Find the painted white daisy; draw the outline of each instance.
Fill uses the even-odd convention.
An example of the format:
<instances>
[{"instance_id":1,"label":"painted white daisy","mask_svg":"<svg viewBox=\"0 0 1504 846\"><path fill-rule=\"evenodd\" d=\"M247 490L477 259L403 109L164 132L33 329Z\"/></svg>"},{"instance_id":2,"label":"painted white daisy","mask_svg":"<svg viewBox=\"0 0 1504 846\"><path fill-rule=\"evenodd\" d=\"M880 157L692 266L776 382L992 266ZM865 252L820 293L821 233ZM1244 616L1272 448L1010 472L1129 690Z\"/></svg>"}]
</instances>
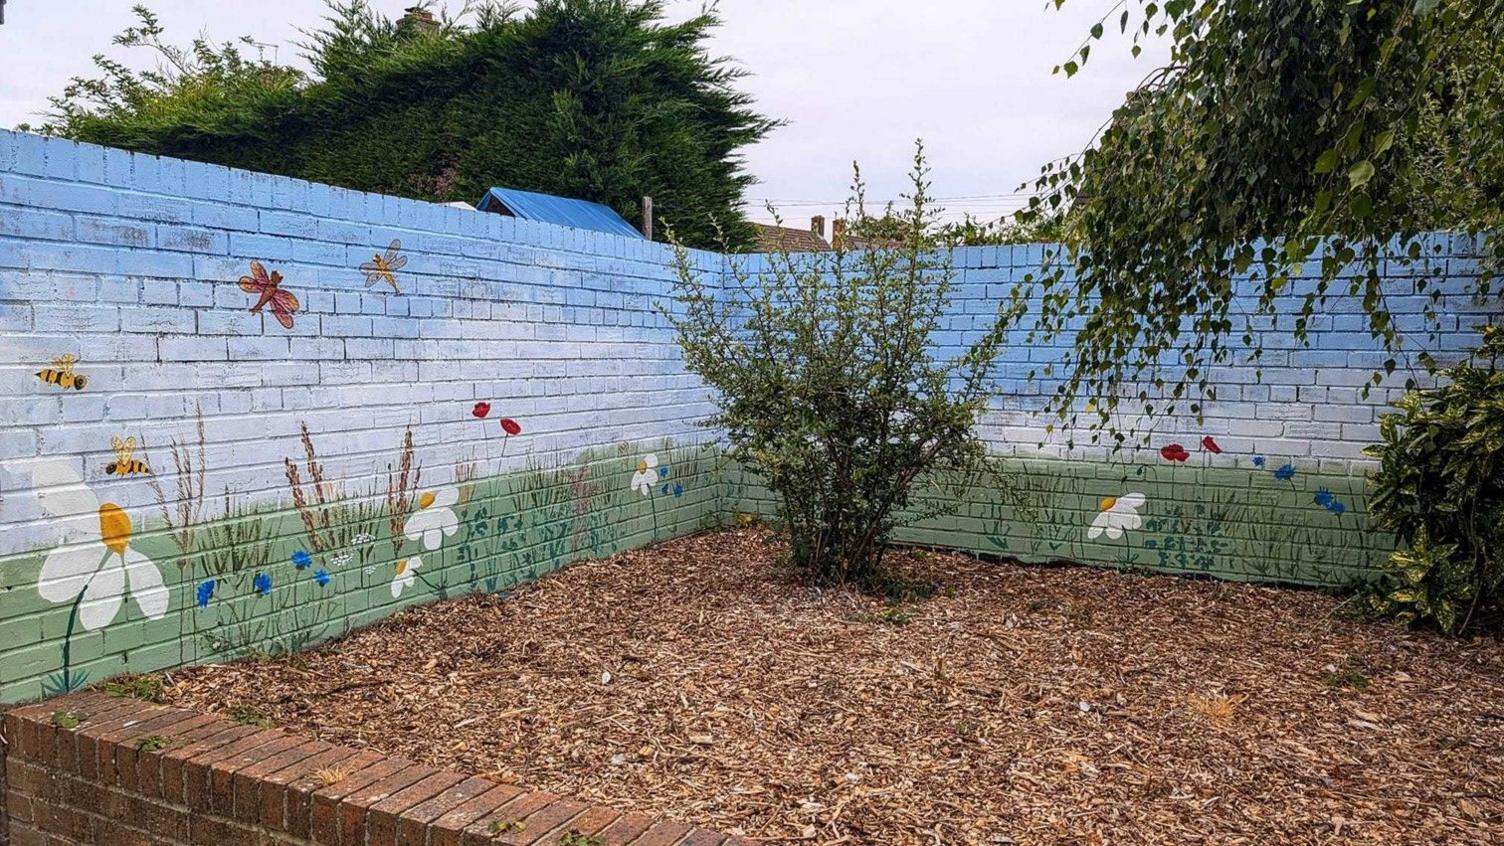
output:
<instances>
[{"instance_id":1,"label":"painted white daisy","mask_svg":"<svg viewBox=\"0 0 1504 846\"><path fill-rule=\"evenodd\" d=\"M452 508L458 503L458 492L453 488L442 488L423 492L418 499L418 509L406 522L406 537L410 540L416 540L421 537L424 548L430 551L439 549L445 537L457 533L459 521Z\"/></svg>"},{"instance_id":2,"label":"painted white daisy","mask_svg":"<svg viewBox=\"0 0 1504 846\"><path fill-rule=\"evenodd\" d=\"M1126 530L1134 530L1139 528L1143 521L1138 511L1146 502L1145 494L1134 492L1117 497L1107 497L1100 501L1099 512L1093 520L1087 534L1089 540L1104 534L1110 539L1120 539Z\"/></svg>"},{"instance_id":3,"label":"painted white daisy","mask_svg":"<svg viewBox=\"0 0 1504 846\"><path fill-rule=\"evenodd\" d=\"M31 477L44 513L55 520L61 528L64 542L44 559L38 582L38 593L52 603L76 603L77 621L87 630L99 630L114 620L128 594L147 619L162 619L169 607L169 594L158 567L143 554L129 548L133 528L129 515L117 503L101 502L67 463L53 462L35 467Z\"/></svg>"},{"instance_id":4,"label":"painted white daisy","mask_svg":"<svg viewBox=\"0 0 1504 846\"><path fill-rule=\"evenodd\" d=\"M630 487L644 495L649 494L658 477L656 472L658 464L656 454L648 453L639 460L636 471L631 478Z\"/></svg>"},{"instance_id":5,"label":"painted white daisy","mask_svg":"<svg viewBox=\"0 0 1504 846\"><path fill-rule=\"evenodd\" d=\"M422 565L420 556L413 556L408 558L397 560L394 577L391 584L391 593L394 598L399 598L403 591L415 584L416 580L416 572Z\"/></svg>"}]
</instances>

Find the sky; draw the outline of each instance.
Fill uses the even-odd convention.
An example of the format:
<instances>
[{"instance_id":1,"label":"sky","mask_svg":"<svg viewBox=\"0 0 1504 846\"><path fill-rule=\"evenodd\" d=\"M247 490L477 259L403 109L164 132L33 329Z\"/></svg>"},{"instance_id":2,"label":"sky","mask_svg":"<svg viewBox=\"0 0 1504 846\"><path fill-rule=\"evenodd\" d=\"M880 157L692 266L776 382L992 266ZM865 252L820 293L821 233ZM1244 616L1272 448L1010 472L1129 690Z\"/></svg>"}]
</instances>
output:
<instances>
[{"instance_id":1,"label":"sky","mask_svg":"<svg viewBox=\"0 0 1504 846\"><path fill-rule=\"evenodd\" d=\"M747 193L747 213L752 219L770 220L764 203L772 201L787 225L804 226L815 213L834 218L849 193L853 162L860 162L871 201L895 199L905 190L915 139L923 138L932 170L932 190L951 219L968 213L993 220L1026 202L1019 185L1033 180L1043 162L1081 151L1128 92L1166 57L1164 45L1152 45L1134 61L1125 41L1110 34L1081 73L1071 79L1050 72L1081 43L1093 23L1113 6L1112 0L1070 0L1058 11L1051 0L720 0L723 23L710 47L750 72L741 83L763 113L787 122L745 153L747 168L759 181ZM111 37L133 22L130 0L8 0L0 33L0 127L33 121L72 76L91 73L93 54L101 52L139 66L149 59L110 44ZM323 0L148 0L173 43L185 43L201 31L218 40L249 34L269 56L299 66L299 28L317 27L325 11ZM680 20L700 10L701 0L668 0L669 17ZM415 0L371 0L375 9L396 17Z\"/></svg>"}]
</instances>

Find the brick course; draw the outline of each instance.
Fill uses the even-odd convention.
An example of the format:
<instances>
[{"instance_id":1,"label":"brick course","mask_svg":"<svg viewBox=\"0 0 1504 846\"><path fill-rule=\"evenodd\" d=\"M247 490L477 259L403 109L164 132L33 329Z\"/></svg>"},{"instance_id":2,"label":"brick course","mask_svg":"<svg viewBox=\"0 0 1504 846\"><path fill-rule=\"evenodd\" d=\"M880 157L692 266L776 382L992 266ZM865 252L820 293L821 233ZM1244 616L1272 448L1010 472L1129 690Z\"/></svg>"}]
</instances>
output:
<instances>
[{"instance_id":1,"label":"brick course","mask_svg":"<svg viewBox=\"0 0 1504 846\"><path fill-rule=\"evenodd\" d=\"M0 760L4 799L0 807L0 846L43 846L165 844L172 846L435 846L466 844L557 845L571 830L597 839L602 846L743 846L750 841L675 822L590 804L546 792L528 790L377 753L340 747L278 730L237 725L222 717L86 691L11 710L5 714ZM82 721L74 728L59 727L55 717L70 711ZM327 785L316 773L335 768L345 776Z\"/></svg>"}]
</instances>

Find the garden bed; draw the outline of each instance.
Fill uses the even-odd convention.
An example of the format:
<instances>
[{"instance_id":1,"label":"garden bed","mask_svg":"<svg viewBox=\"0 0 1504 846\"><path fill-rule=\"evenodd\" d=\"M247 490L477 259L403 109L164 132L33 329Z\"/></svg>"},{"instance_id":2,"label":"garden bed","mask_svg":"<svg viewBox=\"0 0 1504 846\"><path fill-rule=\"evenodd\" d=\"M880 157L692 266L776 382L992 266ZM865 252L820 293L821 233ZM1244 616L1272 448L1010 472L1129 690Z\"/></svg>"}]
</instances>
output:
<instances>
[{"instance_id":1,"label":"garden bed","mask_svg":"<svg viewBox=\"0 0 1504 846\"><path fill-rule=\"evenodd\" d=\"M777 569L779 550L757 529L704 534L569 569L502 597L475 597L411 610L329 646L278 659L169 672L167 701L295 728L341 744L360 745L614 806L654 812L768 842L911 844L1366 843L1504 843L1504 643L1457 641L1344 619L1337 599L1313 592L1076 568L1017 567L946 554L910 559L906 569L940 584L935 596L894 604L849 592L798 587Z\"/></svg>"}]
</instances>

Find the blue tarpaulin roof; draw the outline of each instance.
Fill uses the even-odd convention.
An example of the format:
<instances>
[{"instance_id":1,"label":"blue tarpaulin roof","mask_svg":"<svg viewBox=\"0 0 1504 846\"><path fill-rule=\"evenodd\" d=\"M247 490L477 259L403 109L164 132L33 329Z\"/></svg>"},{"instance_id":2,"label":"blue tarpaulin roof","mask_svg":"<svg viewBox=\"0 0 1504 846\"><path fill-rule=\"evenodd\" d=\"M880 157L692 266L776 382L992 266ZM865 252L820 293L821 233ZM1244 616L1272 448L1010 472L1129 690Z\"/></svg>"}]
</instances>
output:
<instances>
[{"instance_id":1,"label":"blue tarpaulin roof","mask_svg":"<svg viewBox=\"0 0 1504 846\"><path fill-rule=\"evenodd\" d=\"M599 203L501 187L492 187L476 206L481 211L508 213L519 218L609 233L623 236L643 238L642 234L612 209Z\"/></svg>"}]
</instances>

